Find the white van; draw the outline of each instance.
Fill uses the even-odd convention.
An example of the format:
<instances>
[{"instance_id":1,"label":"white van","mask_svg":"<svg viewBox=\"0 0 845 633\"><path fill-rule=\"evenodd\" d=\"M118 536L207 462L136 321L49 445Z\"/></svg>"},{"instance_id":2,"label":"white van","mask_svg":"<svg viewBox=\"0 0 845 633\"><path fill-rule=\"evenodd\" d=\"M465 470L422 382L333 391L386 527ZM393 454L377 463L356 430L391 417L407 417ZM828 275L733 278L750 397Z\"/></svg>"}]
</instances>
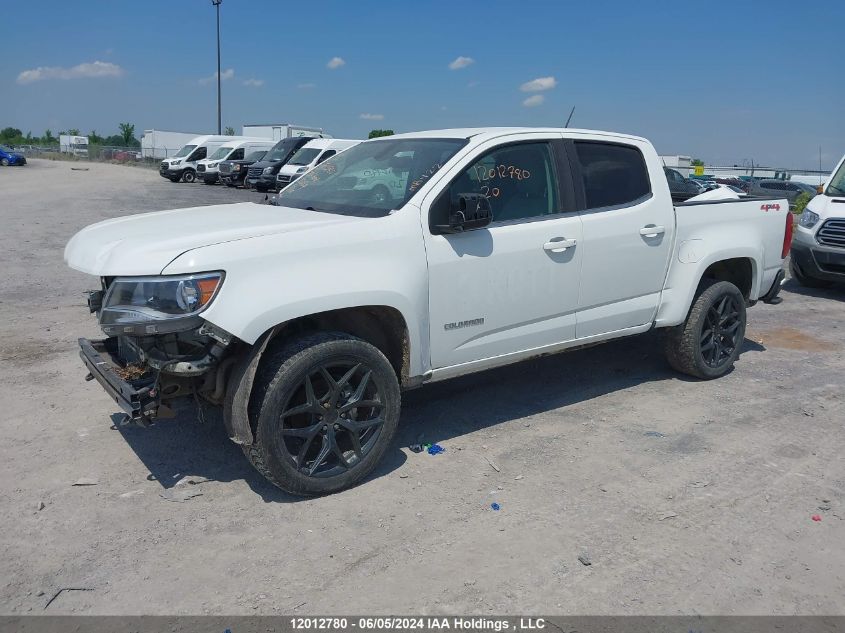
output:
<instances>
[{"instance_id":1,"label":"white van","mask_svg":"<svg viewBox=\"0 0 845 633\"><path fill-rule=\"evenodd\" d=\"M177 154L162 161L159 170L161 176L175 182L195 182L197 172L197 162L206 158L212 154L225 143L246 140L256 140L260 141L265 139L252 139L252 137L215 135L203 135L194 138L187 144L183 146Z\"/></svg>"},{"instance_id":2,"label":"white van","mask_svg":"<svg viewBox=\"0 0 845 633\"><path fill-rule=\"evenodd\" d=\"M280 190L295 180L310 169L338 153L360 143L360 140L327 139L323 138L310 141L298 150L286 164L282 166L276 178L276 185Z\"/></svg>"},{"instance_id":3,"label":"white van","mask_svg":"<svg viewBox=\"0 0 845 633\"><path fill-rule=\"evenodd\" d=\"M256 151L267 151L275 145L275 141L263 139L252 139L248 140L238 140L226 142L207 158L196 162L197 177L202 179L205 184L211 185L218 182L219 174L219 163L225 160L242 160L248 155Z\"/></svg>"}]
</instances>

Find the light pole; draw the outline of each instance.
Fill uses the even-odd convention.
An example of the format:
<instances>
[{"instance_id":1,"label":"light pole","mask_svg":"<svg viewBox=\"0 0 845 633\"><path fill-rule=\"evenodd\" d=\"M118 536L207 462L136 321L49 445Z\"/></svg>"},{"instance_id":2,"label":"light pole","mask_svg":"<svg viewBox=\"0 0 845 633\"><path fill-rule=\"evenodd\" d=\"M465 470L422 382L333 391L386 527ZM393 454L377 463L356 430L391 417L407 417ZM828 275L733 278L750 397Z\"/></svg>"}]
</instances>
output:
<instances>
[{"instance_id":1,"label":"light pole","mask_svg":"<svg viewBox=\"0 0 845 633\"><path fill-rule=\"evenodd\" d=\"M223 0L211 0L216 9L217 31L217 121L218 135L222 135L221 104L221 65L220 42L220 5Z\"/></svg>"}]
</instances>

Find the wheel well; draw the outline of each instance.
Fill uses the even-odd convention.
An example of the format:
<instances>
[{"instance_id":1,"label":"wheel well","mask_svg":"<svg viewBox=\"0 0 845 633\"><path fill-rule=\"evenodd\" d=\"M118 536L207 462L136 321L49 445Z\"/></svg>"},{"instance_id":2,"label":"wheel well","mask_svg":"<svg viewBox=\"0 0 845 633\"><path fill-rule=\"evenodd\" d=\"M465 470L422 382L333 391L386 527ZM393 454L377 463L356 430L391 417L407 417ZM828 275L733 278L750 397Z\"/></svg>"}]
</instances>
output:
<instances>
[{"instance_id":1,"label":"wheel well","mask_svg":"<svg viewBox=\"0 0 845 633\"><path fill-rule=\"evenodd\" d=\"M303 333L317 331L335 331L344 332L362 339L373 345L384 354L394 369L401 385L407 384L409 375L410 355L410 347L407 326L399 310L386 306L362 306L328 311L305 316L286 322L276 329L274 339L285 338Z\"/></svg>"},{"instance_id":2,"label":"wheel well","mask_svg":"<svg viewBox=\"0 0 845 633\"><path fill-rule=\"evenodd\" d=\"M751 259L747 258L734 258L713 263L705 270L702 276L702 280L728 281L734 284L748 301L750 298L753 280L753 267ZM701 288L701 281L698 287Z\"/></svg>"}]
</instances>

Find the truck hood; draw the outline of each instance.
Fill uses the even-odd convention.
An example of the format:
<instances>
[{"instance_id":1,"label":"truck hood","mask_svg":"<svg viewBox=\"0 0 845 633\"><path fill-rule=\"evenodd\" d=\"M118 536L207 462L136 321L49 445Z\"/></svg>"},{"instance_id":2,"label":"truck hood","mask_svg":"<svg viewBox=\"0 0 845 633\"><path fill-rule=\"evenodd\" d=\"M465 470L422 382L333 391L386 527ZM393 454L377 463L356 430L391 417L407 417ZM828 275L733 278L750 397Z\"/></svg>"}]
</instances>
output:
<instances>
[{"instance_id":1,"label":"truck hood","mask_svg":"<svg viewBox=\"0 0 845 633\"><path fill-rule=\"evenodd\" d=\"M354 221L353 217L252 203L252 202L190 208L142 214L111 219L88 226L72 237L65 248L64 259L71 268L97 276L150 275L160 274L168 264L181 255L196 248L267 235L292 232Z\"/></svg>"}]
</instances>

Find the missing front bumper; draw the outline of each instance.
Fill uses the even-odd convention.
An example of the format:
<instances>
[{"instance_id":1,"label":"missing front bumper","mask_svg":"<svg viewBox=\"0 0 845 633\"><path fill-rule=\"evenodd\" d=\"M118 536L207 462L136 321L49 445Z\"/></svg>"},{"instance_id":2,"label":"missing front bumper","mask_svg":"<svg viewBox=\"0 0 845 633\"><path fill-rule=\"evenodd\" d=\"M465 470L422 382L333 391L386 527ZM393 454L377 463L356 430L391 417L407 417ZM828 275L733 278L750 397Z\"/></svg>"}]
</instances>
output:
<instances>
[{"instance_id":1,"label":"missing front bumper","mask_svg":"<svg viewBox=\"0 0 845 633\"><path fill-rule=\"evenodd\" d=\"M151 375L140 376L136 379L124 379L117 372L123 367L115 361L116 353L116 339L112 338L92 341L81 337L78 341L80 348L80 356L89 371L92 378L97 380L109 395L132 420L146 420L156 417L160 403L160 399L156 389L155 380Z\"/></svg>"}]
</instances>

